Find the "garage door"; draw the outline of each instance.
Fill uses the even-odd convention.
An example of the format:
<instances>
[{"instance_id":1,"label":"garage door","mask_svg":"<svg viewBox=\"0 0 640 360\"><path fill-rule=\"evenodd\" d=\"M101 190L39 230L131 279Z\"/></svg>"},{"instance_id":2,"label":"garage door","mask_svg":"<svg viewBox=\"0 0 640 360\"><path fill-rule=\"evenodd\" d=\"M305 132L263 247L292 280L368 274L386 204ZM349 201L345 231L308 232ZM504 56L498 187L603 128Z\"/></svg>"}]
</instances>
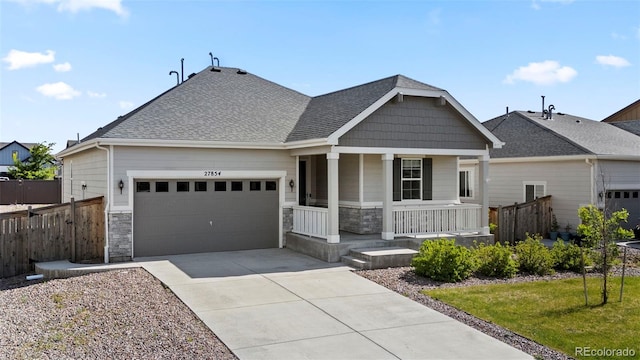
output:
<instances>
[{"instance_id":1,"label":"garage door","mask_svg":"<svg viewBox=\"0 0 640 360\"><path fill-rule=\"evenodd\" d=\"M279 200L276 180L250 180L137 180L134 198L134 256L153 256L204 252L227 251L278 247Z\"/></svg>"},{"instance_id":2,"label":"garage door","mask_svg":"<svg viewBox=\"0 0 640 360\"><path fill-rule=\"evenodd\" d=\"M629 212L628 223L623 225L623 227L630 229L638 224L640 220L640 190L613 190L607 192L607 206L611 211L615 211L624 208Z\"/></svg>"}]
</instances>

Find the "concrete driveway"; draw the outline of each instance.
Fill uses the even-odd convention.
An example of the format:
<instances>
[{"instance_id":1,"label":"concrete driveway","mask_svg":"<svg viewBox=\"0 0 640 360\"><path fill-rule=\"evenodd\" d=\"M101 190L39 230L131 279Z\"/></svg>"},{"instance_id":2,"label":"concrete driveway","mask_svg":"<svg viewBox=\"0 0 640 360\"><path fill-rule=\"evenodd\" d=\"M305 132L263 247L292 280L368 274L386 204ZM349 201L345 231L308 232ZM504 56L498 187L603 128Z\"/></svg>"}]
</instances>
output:
<instances>
[{"instance_id":1,"label":"concrete driveway","mask_svg":"<svg viewBox=\"0 0 640 360\"><path fill-rule=\"evenodd\" d=\"M532 357L478 331L350 272L350 267L326 263L285 249L243 251L184 255L135 259L146 269L164 283L241 359L531 359Z\"/></svg>"}]
</instances>

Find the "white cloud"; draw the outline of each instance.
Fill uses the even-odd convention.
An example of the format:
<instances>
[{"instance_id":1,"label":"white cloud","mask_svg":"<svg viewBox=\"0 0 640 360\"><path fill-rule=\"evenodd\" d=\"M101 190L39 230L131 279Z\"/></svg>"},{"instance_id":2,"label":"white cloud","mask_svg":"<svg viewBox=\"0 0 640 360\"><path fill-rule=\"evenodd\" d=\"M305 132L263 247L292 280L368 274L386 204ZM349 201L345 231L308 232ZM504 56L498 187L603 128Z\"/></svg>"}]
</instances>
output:
<instances>
[{"instance_id":1,"label":"white cloud","mask_svg":"<svg viewBox=\"0 0 640 360\"><path fill-rule=\"evenodd\" d=\"M597 55L596 58L597 63L607 66L618 67L618 68L623 67L630 66L630 63L625 59L624 58L612 55Z\"/></svg>"},{"instance_id":2,"label":"white cloud","mask_svg":"<svg viewBox=\"0 0 640 360\"><path fill-rule=\"evenodd\" d=\"M43 95L48 97L52 97L58 100L68 100L81 95L81 93L73 88L69 85L63 82L58 82L54 83L43 84L35 89Z\"/></svg>"},{"instance_id":3,"label":"white cloud","mask_svg":"<svg viewBox=\"0 0 640 360\"><path fill-rule=\"evenodd\" d=\"M530 63L526 66L519 67L506 77L503 82L510 84L514 83L517 81L524 81L531 82L538 85L551 85L560 82L568 82L574 78L577 74L576 70L567 66L562 66L556 61L547 60L542 62L534 63Z\"/></svg>"},{"instance_id":4,"label":"white cloud","mask_svg":"<svg viewBox=\"0 0 640 360\"><path fill-rule=\"evenodd\" d=\"M57 4L57 11L62 12L67 11L73 13L85 10L90 10L94 8L102 9L112 11L122 17L127 17L129 14L128 10L122 6L122 0L14 0L26 6L42 3L47 4Z\"/></svg>"},{"instance_id":5,"label":"white cloud","mask_svg":"<svg viewBox=\"0 0 640 360\"><path fill-rule=\"evenodd\" d=\"M133 108L134 104L132 102L128 101L120 101L119 104L120 108L125 110Z\"/></svg>"},{"instance_id":6,"label":"white cloud","mask_svg":"<svg viewBox=\"0 0 640 360\"><path fill-rule=\"evenodd\" d=\"M40 64L51 63L55 60L55 52L51 50L46 50L46 53L32 52L26 52L18 50L12 49L5 58L1 59L5 62L9 64L8 70L16 70L18 69L36 66Z\"/></svg>"},{"instance_id":7,"label":"white cloud","mask_svg":"<svg viewBox=\"0 0 640 360\"><path fill-rule=\"evenodd\" d=\"M53 65L54 70L57 72L67 72L71 70L72 68L71 64L67 62L63 63Z\"/></svg>"},{"instance_id":8,"label":"white cloud","mask_svg":"<svg viewBox=\"0 0 640 360\"><path fill-rule=\"evenodd\" d=\"M541 9L540 2L557 3L563 4L564 5L573 3L576 0L533 0L531 6L534 10L539 10Z\"/></svg>"},{"instance_id":9,"label":"white cloud","mask_svg":"<svg viewBox=\"0 0 640 360\"><path fill-rule=\"evenodd\" d=\"M87 95L92 98L105 98L107 96L106 93L100 93L91 91L87 91Z\"/></svg>"}]
</instances>

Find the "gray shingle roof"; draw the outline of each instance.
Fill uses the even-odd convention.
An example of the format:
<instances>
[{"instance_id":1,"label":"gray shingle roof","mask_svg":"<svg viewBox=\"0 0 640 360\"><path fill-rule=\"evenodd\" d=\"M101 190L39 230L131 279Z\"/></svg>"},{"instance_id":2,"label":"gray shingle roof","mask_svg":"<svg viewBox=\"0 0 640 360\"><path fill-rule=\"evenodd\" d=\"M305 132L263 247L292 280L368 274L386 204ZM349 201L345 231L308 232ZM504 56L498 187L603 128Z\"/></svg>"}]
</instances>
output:
<instances>
[{"instance_id":1,"label":"gray shingle roof","mask_svg":"<svg viewBox=\"0 0 640 360\"><path fill-rule=\"evenodd\" d=\"M286 140L293 141L317 138L325 138L329 136L370 106L383 96L396 87L426 90L443 90L438 88L416 81L401 75L396 75L390 77L342 90L315 97L311 100L296 126Z\"/></svg>"},{"instance_id":2,"label":"gray shingle roof","mask_svg":"<svg viewBox=\"0 0 640 360\"><path fill-rule=\"evenodd\" d=\"M283 143L311 99L310 97L248 73L239 74L238 69L222 68L220 72L212 72L209 67L182 83L169 90L83 139L83 141L98 137L106 138L211 141Z\"/></svg>"},{"instance_id":3,"label":"gray shingle roof","mask_svg":"<svg viewBox=\"0 0 640 360\"><path fill-rule=\"evenodd\" d=\"M640 136L640 120L631 120L629 121L612 122L608 124L610 124L624 130L634 134L638 136Z\"/></svg>"},{"instance_id":4,"label":"gray shingle roof","mask_svg":"<svg viewBox=\"0 0 640 360\"><path fill-rule=\"evenodd\" d=\"M507 143L502 149L490 149L490 156L494 158L553 156L590 154L597 155L640 155L640 137L634 135L610 124L570 115L557 113L553 115L553 120L544 120L541 112L532 112L514 111L482 123L498 137Z\"/></svg>"}]
</instances>

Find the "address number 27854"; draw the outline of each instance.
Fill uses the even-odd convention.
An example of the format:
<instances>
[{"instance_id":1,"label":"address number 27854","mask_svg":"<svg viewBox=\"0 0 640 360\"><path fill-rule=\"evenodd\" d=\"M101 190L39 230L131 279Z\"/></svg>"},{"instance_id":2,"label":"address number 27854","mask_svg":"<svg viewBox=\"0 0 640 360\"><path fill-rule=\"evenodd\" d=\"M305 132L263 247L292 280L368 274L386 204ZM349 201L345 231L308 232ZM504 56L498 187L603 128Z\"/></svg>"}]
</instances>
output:
<instances>
[{"instance_id":1,"label":"address number 27854","mask_svg":"<svg viewBox=\"0 0 640 360\"><path fill-rule=\"evenodd\" d=\"M204 171L204 176L209 177L216 177L221 176L221 171Z\"/></svg>"}]
</instances>

